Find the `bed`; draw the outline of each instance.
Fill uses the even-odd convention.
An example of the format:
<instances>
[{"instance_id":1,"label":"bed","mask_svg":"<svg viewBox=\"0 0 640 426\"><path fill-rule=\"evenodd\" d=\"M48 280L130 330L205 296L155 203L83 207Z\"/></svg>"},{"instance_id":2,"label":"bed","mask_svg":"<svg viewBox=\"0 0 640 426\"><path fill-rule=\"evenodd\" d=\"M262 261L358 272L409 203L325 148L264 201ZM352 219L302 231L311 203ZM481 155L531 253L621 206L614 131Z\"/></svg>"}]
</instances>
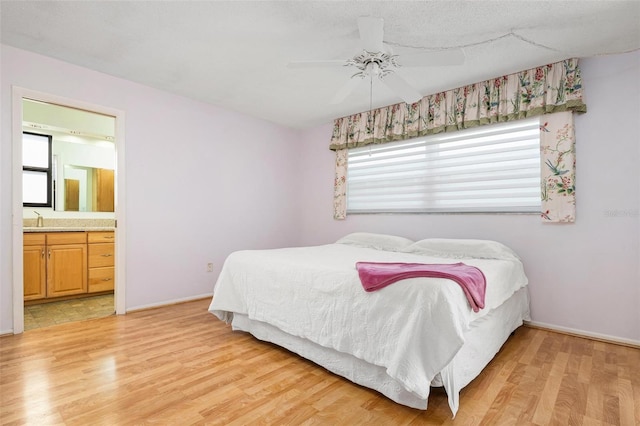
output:
<instances>
[{"instance_id":1,"label":"bed","mask_svg":"<svg viewBox=\"0 0 640 426\"><path fill-rule=\"evenodd\" d=\"M227 258L216 283L209 311L234 329L250 333L257 338L283 347L353 382L376 390L397 403L426 411L430 388L443 386L447 393L449 405L454 416L459 408L459 391L475 378L497 353L513 331L529 318L528 283L521 260L511 249L494 240L428 239L414 241L397 236L367 233L352 233L331 244L308 247L236 251ZM474 313L464 288L449 279L417 277L400 280L375 291L366 291L356 266L358 262L440 265L460 264L480 270L486 281L483 308Z\"/></svg>"}]
</instances>

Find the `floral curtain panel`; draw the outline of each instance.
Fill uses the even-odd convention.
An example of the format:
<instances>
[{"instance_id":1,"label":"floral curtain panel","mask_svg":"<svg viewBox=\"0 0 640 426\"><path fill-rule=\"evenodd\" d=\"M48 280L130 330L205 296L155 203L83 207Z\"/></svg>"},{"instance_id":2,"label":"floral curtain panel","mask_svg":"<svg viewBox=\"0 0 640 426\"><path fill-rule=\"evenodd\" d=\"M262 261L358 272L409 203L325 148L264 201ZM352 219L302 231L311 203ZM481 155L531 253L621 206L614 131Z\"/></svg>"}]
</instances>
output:
<instances>
[{"instance_id":1,"label":"floral curtain panel","mask_svg":"<svg viewBox=\"0 0 640 426\"><path fill-rule=\"evenodd\" d=\"M346 219L346 215L347 205L346 201L347 179L347 167L348 149L342 149L337 151L336 152L336 164L334 186L334 219L341 220Z\"/></svg>"},{"instance_id":2,"label":"floral curtain panel","mask_svg":"<svg viewBox=\"0 0 640 426\"><path fill-rule=\"evenodd\" d=\"M562 112L541 117L540 130L541 160L541 215L543 222L574 222L576 210L575 195L575 135L573 121L573 114L569 112Z\"/></svg>"},{"instance_id":3,"label":"floral curtain panel","mask_svg":"<svg viewBox=\"0 0 640 426\"><path fill-rule=\"evenodd\" d=\"M575 143L572 112L586 112L586 106L583 102L582 82L577 58L564 61L474 84L449 91L427 96L412 105L401 103L335 120L330 149L336 150L336 173L334 185L334 219L346 219L346 193L347 149L375 143L384 143L444 132L449 132L491 123L509 121L546 114L541 121L541 147L542 173L541 177L542 221L547 222L573 222L575 218L575 160L574 151ZM561 114L549 114L555 112L566 112Z\"/></svg>"}]
</instances>

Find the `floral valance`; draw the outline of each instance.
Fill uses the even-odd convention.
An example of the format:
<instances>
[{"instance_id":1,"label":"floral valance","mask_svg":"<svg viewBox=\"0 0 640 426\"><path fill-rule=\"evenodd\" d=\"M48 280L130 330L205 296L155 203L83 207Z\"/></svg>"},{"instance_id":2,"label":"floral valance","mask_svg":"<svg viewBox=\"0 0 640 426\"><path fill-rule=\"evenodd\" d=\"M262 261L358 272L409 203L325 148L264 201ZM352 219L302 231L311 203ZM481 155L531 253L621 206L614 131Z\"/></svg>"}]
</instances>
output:
<instances>
[{"instance_id":1,"label":"floral valance","mask_svg":"<svg viewBox=\"0 0 640 426\"><path fill-rule=\"evenodd\" d=\"M563 61L461 87L448 91L426 96L414 104L401 103L341 118L335 120L330 149L337 150L412 138L425 135L459 130L492 123L508 121L560 111L586 112L586 106L583 101L582 82L577 58Z\"/></svg>"}]
</instances>

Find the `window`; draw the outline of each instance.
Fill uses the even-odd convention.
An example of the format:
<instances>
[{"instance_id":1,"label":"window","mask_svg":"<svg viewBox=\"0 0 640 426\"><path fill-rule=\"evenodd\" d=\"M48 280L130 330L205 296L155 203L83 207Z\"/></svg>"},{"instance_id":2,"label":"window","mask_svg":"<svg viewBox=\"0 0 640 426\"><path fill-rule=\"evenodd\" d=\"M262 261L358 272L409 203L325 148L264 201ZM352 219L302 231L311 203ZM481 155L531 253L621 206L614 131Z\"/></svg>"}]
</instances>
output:
<instances>
[{"instance_id":1,"label":"window","mask_svg":"<svg viewBox=\"0 0 640 426\"><path fill-rule=\"evenodd\" d=\"M540 142L539 117L500 124L482 126L472 129L418 138L410 140L350 149L348 155L347 188L347 213L407 212L539 212L541 204L540 193Z\"/></svg>"},{"instance_id":2,"label":"window","mask_svg":"<svg viewBox=\"0 0 640 426\"><path fill-rule=\"evenodd\" d=\"M48 135L43 135L25 132L23 132L23 205L34 207L52 207L52 162L51 149L52 137Z\"/></svg>"}]
</instances>

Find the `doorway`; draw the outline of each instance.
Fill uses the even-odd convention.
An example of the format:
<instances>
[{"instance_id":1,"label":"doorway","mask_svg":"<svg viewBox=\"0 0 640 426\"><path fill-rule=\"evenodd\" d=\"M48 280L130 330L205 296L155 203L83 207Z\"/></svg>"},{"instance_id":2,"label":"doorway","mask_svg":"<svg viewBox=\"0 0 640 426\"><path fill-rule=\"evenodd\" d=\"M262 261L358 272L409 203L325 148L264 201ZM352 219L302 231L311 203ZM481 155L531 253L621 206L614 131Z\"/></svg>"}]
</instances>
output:
<instances>
[{"instance_id":1,"label":"doorway","mask_svg":"<svg viewBox=\"0 0 640 426\"><path fill-rule=\"evenodd\" d=\"M117 165L124 165L124 112L111 108L21 88L14 87L12 103L13 173L12 197L13 217L12 227L13 277L13 334L22 333L25 329L25 314L30 315L24 307L24 266L23 249L24 245L23 228L26 210L23 206L23 179L22 134L25 129L24 125L31 125L31 129L37 129L42 123L26 120L27 116L32 120L34 115L24 109L25 100L46 109L59 107L61 111L78 111L98 117L109 117L113 128L111 134L99 129L95 131L84 129L80 131L65 127L74 127L45 123L49 127L45 133L65 132L78 138L78 143L82 143L81 136L85 136L84 150L91 140L102 134L115 148L112 167L114 174L112 219L115 226L115 261L114 272L115 284L111 301L97 300L92 301L92 307L104 310L104 303L111 303L111 311L115 307L116 314L125 314L125 259L124 252L126 235L124 231L126 222L124 213L125 187L124 167ZM57 182L53 182L51 202L48 212L52 217L64 218L64 190ZM105 213L92 213L100 210L87 210L83 207L85 212L75 217L90 216L94 214L105 217ZM54 173L64 182L61 162ZM76 302L77 307L85 309L82 303ZM64 301L69 305L74 301ZM34 328L32 323L28 328Z\"/></svg>"}]
</instances>

